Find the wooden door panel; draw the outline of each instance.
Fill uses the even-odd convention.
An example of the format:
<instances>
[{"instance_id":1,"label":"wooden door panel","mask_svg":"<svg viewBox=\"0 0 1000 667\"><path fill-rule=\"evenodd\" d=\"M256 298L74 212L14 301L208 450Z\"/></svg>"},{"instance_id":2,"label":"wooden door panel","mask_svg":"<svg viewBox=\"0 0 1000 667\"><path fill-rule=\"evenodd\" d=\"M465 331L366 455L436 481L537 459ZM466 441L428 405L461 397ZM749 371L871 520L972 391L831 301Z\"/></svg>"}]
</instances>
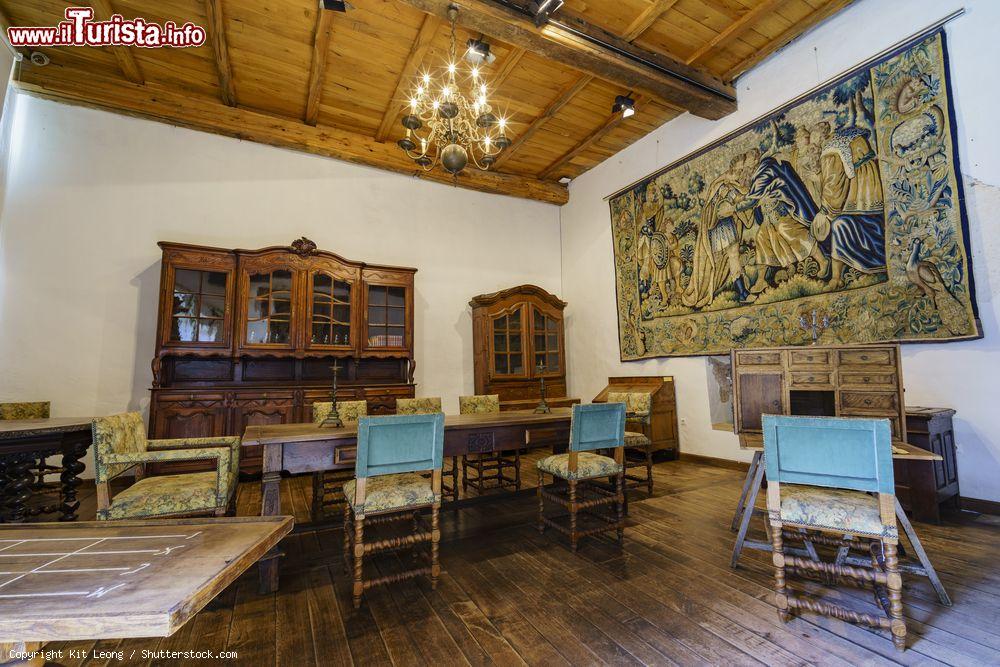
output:
<instances>
[{"instance_id":1,"label":"wooden door panel","mask_svg":"<svg viewBox=\"0 0 1000 667\"><path fill-rule=\"evenodd\" d=\"M740 421L743 429L760 431L762 427L762 414L780 414L784 413L783 404L782 373L744 373L739 375L740 409Z\"/></svg>"}]
</instances>

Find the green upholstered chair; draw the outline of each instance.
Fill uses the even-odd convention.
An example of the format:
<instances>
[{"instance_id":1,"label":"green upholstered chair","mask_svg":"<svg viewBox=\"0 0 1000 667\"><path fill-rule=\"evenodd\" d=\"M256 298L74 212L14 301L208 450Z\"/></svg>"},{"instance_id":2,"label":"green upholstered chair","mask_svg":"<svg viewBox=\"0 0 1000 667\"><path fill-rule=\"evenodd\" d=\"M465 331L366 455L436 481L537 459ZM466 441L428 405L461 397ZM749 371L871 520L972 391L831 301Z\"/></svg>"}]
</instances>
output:
<instances>
[{"instance_id":1,"label":"green upholstered chair","mask_svg":"<svg viewBox=\"0 0 1000 667\"><path fill-rule=\"evenodd\" d=\"M569 536L572 550L576 551L579 538L615 530L619 544L623 543L625 489L624 484L623 448L626 414L624 403L611 403L577 404L573 406L570 431L569 452L551 455L536 462L539 478L537 490L538 506L538 531L543 532L548 525ZM545 515L544 502L546 498L564 507L569 511L569 528ZM596 527L583 529L578 528L578 515L582 509L598 518ZM555 489L555 484L546 489L544 483L546 474L566 482L565 496ZM614 504L615 514L596 514L595 509ZM609 490L595 481L614 478L614 486ZM614 450L614 458L596 454L596 450Z\"/></svg>"},{"instance_id":2,"label":"green upholstered chair","mask_svg":"<svg viewBox=\"0 0 1000 667\"><path fill-rule=\"evenodd\" d=\"M521 486L520 471L520 450L510 450L466 455L462 457L462 491L467 491L470 487L478 493L482 493L492 489L506 489L519 490ZM498 394L483 395L459 396L460 414L500 414L500 399ZM453 483L457 488L457 468L454 467ZM510 471L511 475L507 475L504 471ZM468 474L475 471L473 477Z\"/></svg>"},{"instance_id":3,"label":"green upholstered chair","mask_svg":"<svg viewBox=\"0 0 1000 667\"><path fill-rule=\"evenodd\" d=\"M423 398L398 398L396 401L396 415L402 415L431 414L442 412L442 401L440 397L425 397Z\"/></svg>"},{"instance_id":4,"label":"green upholstered chair","mask_svg":"<svg viewBox=\"0 0 1000 667\"><path fill-rule=\"evenodd\" d=\"M97 491L97 518L103 520L181 516L201 514L225 515L236 488L239 468L240 437L219 437L147 440L141 415L137 411L94 419L93 424L93 445ZM144 477L144 465L150 463L164 463L178 461L212 461L212 471ZM111 497L110 480L132 469L136 470L137 482Z\"/></svg>"},{"instance_id":5,"label":"green upholstered chair","mask_svg":"<svg viewBox=\"0 0 1000 667\"><path fill-rule=\"evenodd\" d=\"M645 487L650 495L653 491L653 447L649 433L651 418L652 395L645 392L610 392L607 397L607 402L611 403L615 402L624 403L626 407L627 427L630 423L638 426L639 430L626 430L624 440L625 448L624 452L625 480L626 488ZM629 469L645 468L645 476L629 474Z\"/></svg>"},{"instance_id":6,"label":"green upholstered chair","mask_svg":"<svg viewBox=\"0 0 1000 667\"><path fill-rule=\"evenodd\" d=\"M353 478L353 471L348 469L317 472L313 474L312 517L314 521L319 521L335 510L341 509L343 504L342 484ZM337 401L337 411L342 423L346 425L356 425L360 417L367 416L367 400L356 400L354 401ZM333 402L313 402L312 407L312 422L318 426L324 422L332 410Z\"/></svg>"},{"instance_id":7,"label":"green upholstered chair","mask_svg":"<svg viewBox=\"0 0 1000 667\"><path fill-rule=\"evenodd\" d=\"M439 523L444 427L444 413L360 418L358 428L355 479L345 484L343 490L346 501L344 512L344 559L353 571L353 600L355 609L359 607L364 590L371 587L424 575L430 576L432 589L436 587L440 570L438 561ZM415 546L425 542L431 542L430 565L371 579L363 577L363 562L366 557L378 552L409 545ZM407 536L365 542L365 527L411 518L413 522L413 533ZM431 511L431 523L429 531L421 525L419 513L428 507ZM420 473L430 473L429 479Z\"/></svg>"},{"instance_id":8,"label":"green upholstered chair","mask_svg":"<svg viewBox=\"0 0 1000 667\"><path fill-rule=\"evenodd\" d=\"M788 620L795 610L805 610L890 631L896 649L905 650L906 627L902 611L902 582L899 564L890 420L884 419L785 416L763 415L764 461L768 482L767 503L775 571L776 604L781 620ZM797 596L786 587L787 574L802 574L825 578L829 584L839 581L872 587L887 616L864 614L826 601ZM839 562L852 549L871 556L872 567L844 566ZM785 544L786 540L807 542L812 549L808 559L793 554ZM831 563L821 560L813 544L835 547L840 551Z\"/></svg>"}]
</instances>

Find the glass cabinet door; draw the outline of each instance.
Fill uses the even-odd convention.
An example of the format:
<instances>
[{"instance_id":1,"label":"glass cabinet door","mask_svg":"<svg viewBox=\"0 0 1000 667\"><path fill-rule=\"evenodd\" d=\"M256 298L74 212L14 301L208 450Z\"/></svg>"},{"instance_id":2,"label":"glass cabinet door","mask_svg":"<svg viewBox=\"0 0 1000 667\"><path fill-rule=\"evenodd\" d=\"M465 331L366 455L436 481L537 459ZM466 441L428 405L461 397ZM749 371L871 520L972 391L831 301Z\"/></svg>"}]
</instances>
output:
<instances>
[{"instance_id":1,"label":"glass cabinet door","mask_svg":"<svg viewBox=\"0 0 1000 667\"><path fill-rule=\"evenodd\" d=\"M289 345L291 341L292 317L292 271L281 269L268 272L250 274L247 298L247 318L245 336L245 342L252 345L269 344Z\"/></svg>"},{"instance_id":2,"label":"glass cabinet door","mask_svg":"<svg viewBox=\"0 0 1000 667\"><path fill-rule=\"evenodd\" d=\"M351 345L351 283L337 279L325 273L316 273L312 275L310 339L311 344L316 345L346 347Z\"/></svg>"},{"instance_id":3,"label":"glass cabinet door","mask_svg":"<svg viewBox=\"0 0 1000 667\"><path fill-rule=\"evenodd\" d=\"M534 358L533 362L535 374L548 374L559 373L561 366L561 353L559 343L559 324L557 320L535 309L533 313Z\"/></svg>"},{"instance_id":4,"label":"glass cabinet door","mask_svg":"<svg viewBox=\"0 0 1000 667\"><path fill-rule=\"evenodd\" d=\"M511 312L492 319L493 372L495 376L524 376L523 332L521 310L517 309Z\"/></svg>"},{"instance_id":5,"label":"glass cabinet door","mask_svg":"<svg viewBox=\"0 0 1000 667\"><path fill-rule=\"evenodd\" d=\"M406 344L406 288L401 286L368 285L367 311L367 348L404 348Z\"/></svg>"},{"instance_id":6,"label":"glass cabinet door","mask_svg":"<svg viewBox=\"0 0 1000 667\"><path fill-rule=\"evenodd\" d=\"M177 268L174 272L174 278L169 341L180 343L221 343L224 339L224 323L226 312L226 303L228 272L210 271Z\"/></svg>"}]
</instances>

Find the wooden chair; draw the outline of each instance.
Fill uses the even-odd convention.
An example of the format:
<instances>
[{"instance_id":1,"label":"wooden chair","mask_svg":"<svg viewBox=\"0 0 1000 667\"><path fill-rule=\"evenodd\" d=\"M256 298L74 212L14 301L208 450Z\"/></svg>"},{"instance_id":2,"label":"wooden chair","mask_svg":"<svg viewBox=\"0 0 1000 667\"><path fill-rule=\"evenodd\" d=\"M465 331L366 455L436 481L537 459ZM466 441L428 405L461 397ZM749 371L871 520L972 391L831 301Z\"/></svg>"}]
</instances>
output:
<instances>
[{"instance_id":1,"label":"wooden chair","mask_svg":"<svg viewBox=\"0 0 1000 667\"><path fill-rule=\"evenodd\" d=\"M651 420L652 395L644 392L608 392L607 402L625 403L627 421L638 424L640 431L625 430L624 451L625 482L626 488L637 488L645 486L650 496L653 492L653 447L649 432ZM645 468L645 476L630 475L628 471L634 468Z\"/></svg>"},{"instance_id":2,"label":"wooden chair","mask_svg":"<svg viewBox=\"0 0 1000 667\"><path fill-rule=\"evenodd\" d=\"M623 448L625 417L625 406L621 403L597 403L573 406L568 453L550 455L537 462L539 480L537 489L538 507L538 530L543 533L547 525L569 536L572 550L576 551L579 538L615 530L619 544L623 544L625 490L624 485ZM546 498L568 509L568 527L545 515L544 502ZM550 490L544 487L545 474L566 481L566 496L562 495L553 484ZM598 520L596 528L578 529L578 514L582 511ZM593 512L596 508L614 504L615 515ZM614 458L596 454L593 450L614 449ZM613 491L596 481L614 478Z\"/></svg>"},{"instance_id":3,"label":"wooden chair","mask_svg":"<svg viewBox=\"0 0 1000 667\"><path fill-rule=\"evenodd\" d=\"M104 520L134 518L171 517L204 514L225 515L236 490L239 468L240 440L239 436L147 440L141 415L137 411L94 419L93 424L93 444L97 490L97 519ZM145 464L152 463L197 460L214 460L214 471L143 477ZM136 469L136 482L111 498L110 481L131 469Z\"/></svg>"},{"instance_id":4,"label":"wooden chair","mask_svg":"<svg viewBox=\"0 0 1000 667\"><path fill-rule=\"evenodd\" d=\"M781 621L786 621L798 609L890 631L896 649L905 650L906 628L902 608L902 582L897 550L898 536L896 520L890 420L884 419L775 416L763 415L764 461L767 478L767 504L775 573L775 601ZM821 600L796 596L785 587L787 574L818 578L831 585L840 582L872 587L886 617L860 612ZM847 566L840 562L853 550L861 550L871 557L871 567ZM837 554L833 561L820 560L815 544L837 548ZM795 556L785 541L802 541L808 557Z\"/></svg>"},{"instance_id":5,"label":"wooden chair","mask_svg":"<svg viewBox=\"0 0 1000 667\"><path fill-rule=\"evenodd\" d=\"M503 489L510 488L517 491L521 488L520 469L520 449L509 451L501 451L473 454L462 457L462 487L465 492L471 487L480 494L493 489ZM460 414L500 414L500 400L497 394L485 395L459 396ZM453 484L457 484L457 470L453 475ZM512 476L504 475L505 470L511 470ZM475 471L475 476L469 477L469 471Z\"/></svg>"},{"instance_id":6,"label":"wooden chair","mask_svg":"<svg viewBox=\"0 0 1000 667\"><path fill-rule=\"evenodd\" d=\"M343 505L342 485L353 478L353 470L332 470L313 473L313 495L311 513L314 522L323 519L335 508L339 510ZM355 401L337 401L337 410L341 420L346 425L357 424L360 417L367 415L367 400L357 400ZM314 424L322 424L333 409L333 402L313 402L312 407L312 419Z\"/></svg>"},{"instance_id":7,"label":"wooden chair","mask_svg":"<svg viewBox=\"0 0 1000 667\"><path fill-rule=\"evenodd\" d=\"M439 574L438 552L444 424L444 413L371 417L361 417L358 426L356 478L343 486L346 503L344 511L344 562L353 572L353 601L355 609L359 608L363 591L374 586L426 575L430 577L432 589L436 587ZM422 543L431 542L429 565L389 575L366 580L363 575L363 559L379 552ZM413 518L413 533L405 536L365 542L364 527ZM431 508L431 524L429 532L420 523L419 512ZM430 472L430 479L425 478L420 472Z\"/></svg>"},{"instance_id":8,"label":"wooden chair","mask_svg":"<svg viewBox=\"0 0 1000 667\"><path fill-rule=\"evenodd\" d=\"M441 397L425 397L423 398L401 398L396 401L396 414L405 415L443 413ZM442 496L454 501L458 499L458 457L450 457L451 469L447 476L451 478L451 484L442 484Z\"/></svg>"}]
</instances>

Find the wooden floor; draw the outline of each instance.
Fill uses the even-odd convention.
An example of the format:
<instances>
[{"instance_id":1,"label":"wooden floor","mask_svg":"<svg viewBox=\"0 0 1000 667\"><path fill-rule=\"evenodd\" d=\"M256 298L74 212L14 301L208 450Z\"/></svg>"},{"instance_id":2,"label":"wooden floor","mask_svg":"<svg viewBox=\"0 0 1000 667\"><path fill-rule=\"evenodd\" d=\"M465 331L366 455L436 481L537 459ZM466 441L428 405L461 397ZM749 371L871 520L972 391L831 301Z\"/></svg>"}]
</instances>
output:
<instances>
[{"instance_id":1,"label":"wooden floor","mask_svg":"<svg viewBox=\"0 0 1000 667\"><path fill-rule=\"evenodd\" d=\"M179 664L176 660L141 659L143 650L235 651L237 664L326 665L349 664L443 665L733 664L1000 664L1000 518L957 514L942 526L915 525L953 600L954 608L941 607L925 579L906 579L904 598L910 648L900 655L880 633L831 619L809 616L781 624L772 605L770 554L748 551L737 571L728 567L733 538L729 525L742 478L741 472L680 461L657 464L655 496L634 491L624 550L608 540L585 540L575 556L552 530L539 536L534 523L534 497L443 513L442 578L435 592L422 580L370 591L360 611L351 609L349 584L342 572L340 530L298 533L286 538L280 593L260 597L256 591L256 570L249 571L171 638L49 646L124 651L127 664ZM311 490L309 477L282 481L282 504L301 521L307 521ZM855 609L877 613L870 592L843 589L830 593ZM243 483L237 496L240 515L259 511L259 483ZM397 570L407 552L376 558L375 567L384 574ZM524 462L525 480L534 484L533 464ZM65 665L115 663L63 659ZM800 589L818 592L819 584L807 584Z\"/></svg>"}]
</instances>

